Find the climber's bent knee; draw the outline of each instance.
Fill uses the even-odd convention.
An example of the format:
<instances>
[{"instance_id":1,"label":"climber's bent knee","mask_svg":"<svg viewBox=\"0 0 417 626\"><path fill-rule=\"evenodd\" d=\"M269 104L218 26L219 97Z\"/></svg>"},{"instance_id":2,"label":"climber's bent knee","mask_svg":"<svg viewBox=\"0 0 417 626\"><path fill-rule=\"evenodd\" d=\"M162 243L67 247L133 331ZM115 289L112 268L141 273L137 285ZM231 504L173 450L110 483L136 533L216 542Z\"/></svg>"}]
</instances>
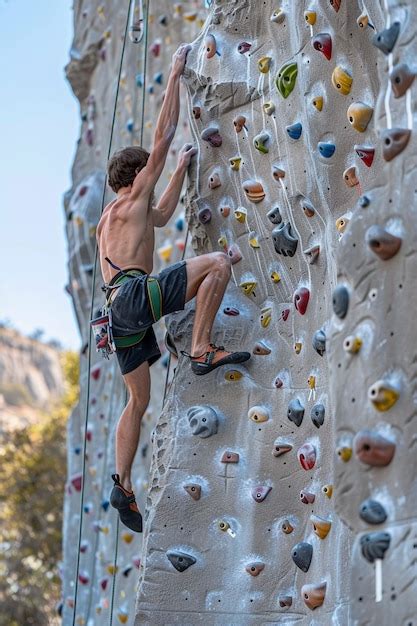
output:
<instances>
[{"instance_id":1,"label":"climber's bent knee","mask_svg":"<svg viewBox=\"0 0 417 626\"><path fill-rule=\"evenodd\" d=\"M218 272L230 274L230 269L231 263L228 255L222 252L213 252L189 259L186 260L187 276L187 286L186 299L187 301L193 298L196 294L200 285L210 272Z\"/></svg>"}]
</instances>

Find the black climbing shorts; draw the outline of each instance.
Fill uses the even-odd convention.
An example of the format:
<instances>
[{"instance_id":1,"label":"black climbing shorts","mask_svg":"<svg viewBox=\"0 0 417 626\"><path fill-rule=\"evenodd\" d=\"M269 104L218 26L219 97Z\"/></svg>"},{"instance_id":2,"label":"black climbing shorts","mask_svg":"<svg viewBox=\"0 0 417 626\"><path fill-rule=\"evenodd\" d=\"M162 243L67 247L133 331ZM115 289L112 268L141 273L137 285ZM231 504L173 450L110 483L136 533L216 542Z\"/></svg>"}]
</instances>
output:
<instances>
[{"instance_id":1,"label":"black climbing shorts","mask_svg":"<svg viewBox=\"0 0 417 626\"><path fill-rule=\"evenodd\" d=\"M140 343L128 348L117 348L116 353L122 374L125 375L140 366L143 362L148 361L150 366L159 359L161 355L152 326L154 322L148 296L148 292L146 283L147 275L141 275L132 278L127 281L118 289L118 293L111 307L113 333L114 337L123 337L138 333L147 329L145 336ZM163 270L155 277L158 281L162 295L162 316L184 309L186 294L187 282L186 261L181 261Z\"/></svg>"}]
</instances>

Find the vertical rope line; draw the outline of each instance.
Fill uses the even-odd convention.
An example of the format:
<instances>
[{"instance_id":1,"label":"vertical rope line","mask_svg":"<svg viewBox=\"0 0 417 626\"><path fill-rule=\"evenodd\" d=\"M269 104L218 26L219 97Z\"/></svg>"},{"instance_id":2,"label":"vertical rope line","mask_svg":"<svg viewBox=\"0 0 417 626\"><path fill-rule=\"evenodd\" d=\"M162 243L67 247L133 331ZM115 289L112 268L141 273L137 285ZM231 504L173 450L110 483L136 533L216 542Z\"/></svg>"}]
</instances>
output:
<instances>
[{"instance_id":1,"label":"vertical rope line","mask_svg":"<svg viewBox=\"0 0 417 626\"><path fill-rule=\"evenodd\" d=\"M146 76L147 70L148 48L149 17L149 12L150 4L151 0L146 1L146 18L144 21L145 26L144 59L143 85L142 98L141 126L140 129L140 144L142 147L143 141L144 127L146 95L147 75Z\"/></svg>"},{"instance_id":2,"label":"vertical rope line","mask_svg":"<svg viewBox=\"0 0 417 626\"><path fill-rule=\"evenodd\" d=\"M73 619L72 625L75 626L77 604L78 584L80 561L80 549L82 536L85 481L86 457L86 437L88 422L90 391L91 346L91 330L88 324L88 346L87 369L87 383L84 432L82 474L82 484L80 504L80 520L78 542L76 573L74 596ZM111 152L119 93L121 76L126 44L129 23L131 0L128 0L128 8L120 61L113 112L107 156L107 161L109 160ZM95 246L94 263L93 268L90 313L90 320L93 314L94 307L95 287L97 271L98 247L96 241ZM107 175L104 180L101 204L101 215L103 211L106 191Z\"/></svg>"}]
</instances>

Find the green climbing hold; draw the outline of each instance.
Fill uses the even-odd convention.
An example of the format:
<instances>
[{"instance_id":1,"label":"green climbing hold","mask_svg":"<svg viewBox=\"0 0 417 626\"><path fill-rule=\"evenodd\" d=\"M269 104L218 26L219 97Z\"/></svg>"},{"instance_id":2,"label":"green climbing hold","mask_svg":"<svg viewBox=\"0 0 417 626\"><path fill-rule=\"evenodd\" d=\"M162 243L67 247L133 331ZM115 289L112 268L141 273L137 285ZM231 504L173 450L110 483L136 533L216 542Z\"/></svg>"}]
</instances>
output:
<instances>
[{"instance_id":1,"label":"green climbing hold","mask_svg":"<svg viewBox=\"0 0 417 626\"><path fill-rule=\"evenodd\" d=\"M276 86L283 98L287 98L294 89L298 71L298 67L296 62L291 62L281 67L276 78Z\"/></svg>"}]
</instances>

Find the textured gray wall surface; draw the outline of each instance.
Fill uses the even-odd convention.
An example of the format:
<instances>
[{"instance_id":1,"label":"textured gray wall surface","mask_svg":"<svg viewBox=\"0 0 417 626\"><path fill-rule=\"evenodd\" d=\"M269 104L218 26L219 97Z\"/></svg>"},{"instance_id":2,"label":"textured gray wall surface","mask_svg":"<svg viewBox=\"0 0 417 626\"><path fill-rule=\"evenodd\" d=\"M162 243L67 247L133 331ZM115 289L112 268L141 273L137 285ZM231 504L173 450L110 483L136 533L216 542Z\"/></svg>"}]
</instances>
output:
<instances>
[{"instance_id":1,"label":"textured gray wall surface","mask_svg":"<svg viewBox=\"0 0 417 626\"><path fill-rule=\"evenodd\" d=\"M416 144L412 133L416 116L414 79L416 52L416 3L390 1L383 4L384 31L379 33L378 69L380 78L380 90L375 115L375 123L378 133L374 151L383 157L375 179L367 191L342 240L337 259L338 274L336 302L345 289L347 309L343 317L339 308L332 317L329 348L332 393L335 399L336 454L336 513L353 531L353 548L347 559L350 563L351 591L350 595L351 623L356 625L374 624L411 626L416 624L417 608L415 593L417 537L415 499L416 337L413 315L416 265ZM377 558L382 559L382 602L375 603Z\"/></svg>"},{"instance_id":2,"label":"textured gray wall surface","mask_svg":"<svg viewBox=\"0 0 417 626\"><path fill-rule=\"evenodd\" d=\"M81 130L72 170L73 186L64 197L69 263L69 283L67 288L72 298L85 348L81 354L80 403L68 421L68 476L64 509L64 555L62 567L63 589L63 624L73 624L74 598L77 564L85 416L88 408L83 518L75 624L99 625L109 623L112 616L114 623L133 624L135 591L141 555L141 538L120 525L117 532L116 517L108 501L114 469L114 429L125 401L125 392L115 357L107 362L93 352L90 369L87 354L96 226L100 215L107 156L121 54L129 0L119 1L77 0L74 4L74 39L65 73L80 104ZM148 40L136 45L127 39L116 112L112 149L139 143L142 119L142 96L145 89L144 130L143 145L149 148L156 118L161 104L172 53L183 40L193 39L202 25L200 3L184 1L174 5L166 0L157 0L150 7ZM152 399L143 421L142 434L133 476L139 506L144 509L148 475L150 434L154 422L160 411L166 373L166 350L162 360L152 368ZM155 255L155 270L180 258L185 236L183 209L180 205L177 216L168 227L158 231L156 242L159 253ZM175 166L177 150L189 136L187 118L183 116L169 156L159 191L166 185ZM98 268L95 289L95 312L103 302L102 279ZM158 340L163 348L164 326L162 322L157 329ZM91 384L89 398L87 394L88 376ZM118 552L116 569L114 565L116 547ZM106 191L106 203L113 197ZM112 612L112 592L114 587L114 600Z\"/></svg>"}]
</instances>

